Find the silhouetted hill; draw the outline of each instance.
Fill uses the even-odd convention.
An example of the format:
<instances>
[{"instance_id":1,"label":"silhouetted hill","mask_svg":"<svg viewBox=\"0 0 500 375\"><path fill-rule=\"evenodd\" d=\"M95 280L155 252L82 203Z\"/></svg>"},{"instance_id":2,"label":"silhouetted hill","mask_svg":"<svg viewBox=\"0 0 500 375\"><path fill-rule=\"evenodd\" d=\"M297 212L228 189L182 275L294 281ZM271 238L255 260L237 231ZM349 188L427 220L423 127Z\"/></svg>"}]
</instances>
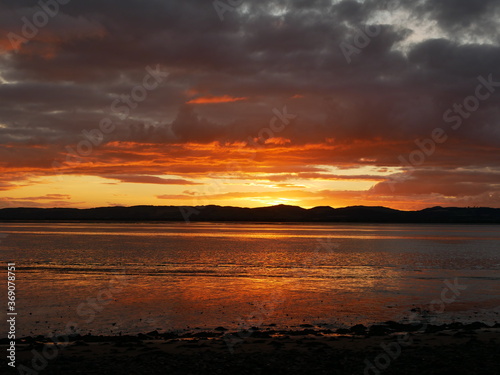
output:
<instances>
[{"instance_id":1,"label":"silhouetted hill","mask_svg":"<svg viewBox=\"0 0 500 375\"><path fill-rule=\"evenodd\" d=\"M248 221L271 222L353 222L376 223L489 223L500 224L500 209L490 208L477 208L437 207L429 208L418 211L403 211L382 207L355 206L342 208L334 208L325 206L306 209L295 206L281 205L269 207L253 208L225 207L213 205L190 207L164 206L103 207L88 209L60 208L8 208L0 209L0 221L35 221L39 220L62 221L183 221Z\"/></svg>"}]
</instances>

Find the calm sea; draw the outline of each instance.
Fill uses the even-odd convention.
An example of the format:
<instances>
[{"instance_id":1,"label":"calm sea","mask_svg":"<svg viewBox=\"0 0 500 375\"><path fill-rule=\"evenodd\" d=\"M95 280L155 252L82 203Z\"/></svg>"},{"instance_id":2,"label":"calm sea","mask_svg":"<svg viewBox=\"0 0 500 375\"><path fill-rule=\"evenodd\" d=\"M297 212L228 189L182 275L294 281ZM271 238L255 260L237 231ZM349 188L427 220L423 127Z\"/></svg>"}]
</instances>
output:
<instances>
[{"instance_id":1,"label":"calm sea","mask_svg":"<svg viewBox=\"0 0 500 375\"><path fill-rule=\"evenodd\" d=\"M212 329L221 326L231 329L272 325L295 328L303 324L325 327L344 327L359 323L368 324L390 320L405 321L416 311L435 322L456 321L500 322L500 226L436 225L377 225L222 223L185 224L181 223L3 223L0 232L6 235L0 244L0 254L3 261L17 263L17 328L20 335L45 334L64 331L66 326L78 327L82 333L109 334L147 332L151 330ZM0 290L2 301L6 300L6 286ZM6 278L6 263L1 274ZM5 337L4 325L0 337Z\"/></svg>"}]
</instances>

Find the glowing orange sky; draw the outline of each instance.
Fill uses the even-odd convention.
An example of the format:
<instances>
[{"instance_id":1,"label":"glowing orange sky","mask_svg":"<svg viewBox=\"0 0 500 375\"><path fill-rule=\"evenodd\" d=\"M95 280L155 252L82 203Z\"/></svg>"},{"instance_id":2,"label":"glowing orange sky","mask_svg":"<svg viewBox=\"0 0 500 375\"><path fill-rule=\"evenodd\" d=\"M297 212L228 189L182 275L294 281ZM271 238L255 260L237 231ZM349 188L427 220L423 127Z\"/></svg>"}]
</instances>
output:
<instances>
[{"instance_id":1,"label":"glowing orange sky","mask_svg":"<svg viewBox=\"0 0 500 375\"><path fill-rule=\"evenodd\" d=\"M37 168L17 165L5 169L2 200L6 206L81 207L148 204L159 205L197 205L214 204L252 207L277 204L289 204L307 207L326 205L337 207L359 204L388 206L403 209L415 209L446 203L440 196L427 194L420 184L415 185L406 180L398 181L394 192L387 183L388 176L402 171L401 167L379 167L370 162L354 165L348 161L356 149L368 147L372 150L388 148L392 146L379 141L368 144L362 143L336 147L331 141L320 144L294 145L287 142L267 142L258 149L251 148L242 143L189 143L166 145L129 142L113 142L94 150L93 154L72 163L62 164L57 169L44 167L42 160ZM50 148L37 147L28 147L24 152L39 151L50 153ZM340 160L336 167L327 163L329 158ZM419 195L420 201L410 199Z\"/></svg>"},{"instance_id":2,"label":"glowing orange sky","mask_svg":"<svg viewBox=\"0 0 500 375\"><path fill-rule=\"evenodd\" d=\"M213 204L252 207L285 203L305 207L321 206L378 205L402 209L419 209L436 205L500 207L500 111L500 48L496 39L483 25L500 25L493 2L438 2L431 7L400 1L389 14L380 2L352 1L315 2L310 5L247 2L219 19L210 2L133 2L125 0L111 13L104 3L67 2L45 26L18 44L12 42L12 33L23 35L23 21L41 9L8 2L0 5L0 208L25 206L44 207L88 207L114 205L194 205ZM366 46L357 46L359 25L379 26L380 32L372 35ZM345 43L353 46L346 57Z\"/></svg>"}]
</instances>

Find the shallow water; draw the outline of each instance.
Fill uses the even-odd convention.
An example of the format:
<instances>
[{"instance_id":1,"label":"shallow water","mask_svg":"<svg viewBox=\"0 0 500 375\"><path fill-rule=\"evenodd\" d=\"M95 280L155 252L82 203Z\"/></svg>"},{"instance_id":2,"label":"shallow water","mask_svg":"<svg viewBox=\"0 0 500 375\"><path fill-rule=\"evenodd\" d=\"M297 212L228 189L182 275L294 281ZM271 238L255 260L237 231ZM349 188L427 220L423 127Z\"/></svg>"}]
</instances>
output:
<instances>
[{"instance_id":1,"label":"shallow water","mask_svg":"<svg viewBox=\"0 0 500 375\"><path fill-rule=\"evenodd\" d=\"M110 334L179 329L212 329L218 326L234 329L239 327L264 326L273 323L280 327L296 327L303 323L337 327L411 318L411 310L428 311L423 314L436 323L454 320L496 322L500 311L500 226L444 225L277 224L257 223L149 223L115 224L103 223L3 223L0 232L7 235L0 244L0 254L3 261L15 262L17 267L18 335L46 334L64 331L66 326L77 326L83 333ZM446 280L459 286L454 292L447 289ZM6 288L1 288L1 298L5 301ZM0 336L6 336L2 326Z\"/></svg>"}]
</instances>

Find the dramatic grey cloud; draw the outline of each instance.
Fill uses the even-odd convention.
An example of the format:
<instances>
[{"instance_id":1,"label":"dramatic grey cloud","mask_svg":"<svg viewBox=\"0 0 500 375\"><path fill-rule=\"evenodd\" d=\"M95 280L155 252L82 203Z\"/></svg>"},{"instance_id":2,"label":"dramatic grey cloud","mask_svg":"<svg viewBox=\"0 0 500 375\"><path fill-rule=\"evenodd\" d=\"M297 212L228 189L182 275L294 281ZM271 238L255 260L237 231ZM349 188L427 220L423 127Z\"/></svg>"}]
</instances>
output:
<instances>
[{"instance_id":1,"label":"dramatic grey cloud","mask_svg":"<svg viewBox=\"0 0 500 375\"><path fill-rule=\"evenodd\" d=\"M418 147L414 141L431 138L434 129L443 128L447 137L412 175L411 179L400 183L398 194L438 193L447 196L492 194L491 205L498 205L496 184L500 138L500 60L499 29L500 2L492 0L308 1L303 0L247 1L225 13L222 22L211 1L193 0L140 0L73 1L58 5L58 11L33 37L27 38L22 26L41 11L36 0L3 0L0 6L0 158L5 174L19 177L22 171L38 174L52 174L52 163L67 160L68 146L74 149L85 138L82 132L98 128L103 118L111 119L114 129L95 145L84 173L104 176L120 173L122 180L161 184L175 183L176 179L155 180L155 167L149 166L148 177L129 163L146 161L142 149L153 147L159 161L171 154L172 159L199 152L179 150L191 144L243 144L257 137L274 117L273 109L286 107L297 118L277 135L287 146L305 149L307 145L331 145L332 150L302 151L300 160L290 160L292 166L311 165L401 167L400 154L407 159ZM135 88L143 86L148 67L169 73L143 100L132 102L126 117L115 110L126 103ZM208 166L207 158L213 158L214 171L222 164L223 152L199 153L198 163ZM490 180L469 186L478 177L460 170L480 169ZM157 161L157 174L182 169L180 161L168 166ZM379 182L371 191L387 195L386 182ZM12 33L27 39L25 43L12 44ZM114 171L119 162L130 164L130 170ZM121 142L132 144L127 150L112 149ZM179 180L188 183L191 176L177 172ZM6 178L0 189L9 189L11 181ZM436 184L425 184L437 172ZM475 99L480 83L482 99ZM453 130L457 115L462 124ZM70 173L81 173L81 164ZM351 48L347 59L345 45Z\"/></svg>"}]
</instances>

